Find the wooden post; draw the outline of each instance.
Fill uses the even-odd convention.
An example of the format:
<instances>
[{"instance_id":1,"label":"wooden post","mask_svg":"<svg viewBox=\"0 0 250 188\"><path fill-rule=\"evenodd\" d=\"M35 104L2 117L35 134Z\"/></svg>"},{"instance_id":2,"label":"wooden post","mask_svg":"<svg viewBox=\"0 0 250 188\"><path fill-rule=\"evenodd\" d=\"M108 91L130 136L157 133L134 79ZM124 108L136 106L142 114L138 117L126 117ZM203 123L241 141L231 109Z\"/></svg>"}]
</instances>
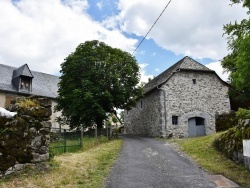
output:
<instances>
[{"instance_id":1,"label":"wooden post","mask_svg":"<svg viewBox=\"0 0 250 188\"><path fill-rule=\"evenodd\" d=\"M95 138L97 138L97 125L95 123Z\"/></svg>"},{"instance_id":2,"label":"wooden post","mask_svg":"<svg viewBox=\"0 0 250 188\"><path fill-rule=\"evenodd\" d=\"M82 150L83 148L83 126L81 126L81 131L80 140L81 144L80 142L81 148Z\"/></svg>"}]
</instances>

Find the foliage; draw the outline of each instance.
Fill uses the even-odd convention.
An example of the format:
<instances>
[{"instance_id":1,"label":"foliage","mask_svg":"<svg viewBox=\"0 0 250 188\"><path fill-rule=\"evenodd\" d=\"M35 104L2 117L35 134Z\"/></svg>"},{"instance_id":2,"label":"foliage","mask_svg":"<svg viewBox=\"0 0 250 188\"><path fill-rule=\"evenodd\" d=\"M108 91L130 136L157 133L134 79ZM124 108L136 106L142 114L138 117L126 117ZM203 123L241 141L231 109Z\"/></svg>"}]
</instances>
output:
<instances>
[{"instance_id":1,"label":"foliage","mask_svg":"<svg viewBox=\"0 0 250 188\"><path fill-rule=\"evenodd\" d=\"M102 123L107 117L107 113L114 113L115 108L121 109L128 108L135 103L136 97L140 96L142 92L141 88L137 86L140 77L139 68L134 57L128 53L106 45L105 43L95 40L93 41L88 41L78 46L75 51L69 55L61 65L61 71L62 75L60 78L57 102L56 111L62 111L63 118L58 120L62 123L70 124L71 128L83 125L85 127L90 126L96 123L100 129Z\"/></svg>"},{"instance_id":2,"label":"foliage","mask_svg":"<svg viewBox=\"0 0 250 188\"><path fill-rule=\"evenodd\" d=\"M124 110L120 112L120 119L122 123L124 123L124 119L125 111Z\"/></svg>"},{"instance_id":3,"label":"foliage","mask_svg":"<svg viewBox=\"0 0 250 188\"><path fill-rule=\"evenodd\" d=\"M118 120L113 114L112 118L112 122L116 124L118 121Z\"/></svg>"},{"instance_id":4,"label":"foliage","mask_svg":"<svg viewBox=\"0 0 250 188\"><path fill-rule=\"evenodd\" d=\"M17 98L16 104L21 108L28 109L34 107L39 107L39 108L41 107L38 102L34 99L26 98L19 98L18 100Z\"/></svg>"},{"instance_id":5,"label":"foliage","mask_svg":"<svg viewBox=\"0 0 250 188\"><path fill-rule=\"evenodd\" d=\"M223 58L222 63L223 68L230 73L230 78L231 84L238 90L230 90L230 94L242 100L250 99L250 81L249 83L250 77L250 55L249 57L250 45L249 43L250 39L250 18L244 19L239 23L237 21L224 25L224 31L227 36L228 34L228 48L230 52L227 56ZM250 0L231 0L231 2L236 3L243 3L243 7L247 8L248 10L247 14L249 15L250 11L249 12L250 6Z\"/></svg>"},{"instance_id":6,"label":"foliage","mask_svg":"<svg viewBox=\"0 0 250 188\"><path fill-rule=\"evenodd\" d=\"M245 139L250 139L250 124L242 120L239 120L239 122L237 126L228 130L228 131L224 133L217 138L214 143L217 149L227 156L229 158L238 161L242 161L243 145L242 140Z\"/></svg>"},{"instance_id":7,"label":"foliage","mask_svg":"<svg viewBox=\"0 0 250 188\"><path fill-rule=\"evenodd\" d=\"M250 110L247 109L239 108L237 112L236 113L237 117L241 119L250 119Z\"/></svg>"},{"instance_id":8,"label":"foliage","mask_svg":"<svg viewBox=\"0 0 250 188\"><path fill-rule=\"evenodd\" d=\"M235 112L233 111L228 112L230 113L224 113L216 115L216 119L215 124L216 128L216 132L224 131L229 129L230 128L237 126L239 118L237 117Z\"/></svg>"},{"instance_id":9,"label":"foliage","mask_svg":"<svg viewBox=\"0 0 250 188\"><path fill-rule=\"evenodd\" d=\"M250 174L243 165L239 164L237 164L227 158L214 148L213 143L216 138L222 134L223 133L217 133L207 136L199 137L182 139L172 140L172 139L167 141L172 141L177 142L179 146L180 145L182 150L195 160L199 165L209 171L209 173L214 174L221 174L233 181L237 183L243 187L250 187Z\"/></svg>"}]
</instances>

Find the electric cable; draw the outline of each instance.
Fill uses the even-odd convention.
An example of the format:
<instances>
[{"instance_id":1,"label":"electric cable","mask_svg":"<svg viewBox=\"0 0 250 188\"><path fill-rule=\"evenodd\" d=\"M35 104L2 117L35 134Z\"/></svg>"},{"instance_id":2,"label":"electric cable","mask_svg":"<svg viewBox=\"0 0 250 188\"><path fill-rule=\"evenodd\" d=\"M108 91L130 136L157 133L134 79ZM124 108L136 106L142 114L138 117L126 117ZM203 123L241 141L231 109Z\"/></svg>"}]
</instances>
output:
<instances>
[{"instance_id":1,"label":"electric cable","mask_svg":"<svg viewBox=\"0 0 250 188\"><path fill-rule=\"evenodd\" d=\"M172 0L169 0L169 1L163 10L154 23L146 34L136 48L133 52L132 55L133 56L136 51L142 43L153 28L157 22L164 12L169 5L171 1Z\"/></svg>"}]
</instances>

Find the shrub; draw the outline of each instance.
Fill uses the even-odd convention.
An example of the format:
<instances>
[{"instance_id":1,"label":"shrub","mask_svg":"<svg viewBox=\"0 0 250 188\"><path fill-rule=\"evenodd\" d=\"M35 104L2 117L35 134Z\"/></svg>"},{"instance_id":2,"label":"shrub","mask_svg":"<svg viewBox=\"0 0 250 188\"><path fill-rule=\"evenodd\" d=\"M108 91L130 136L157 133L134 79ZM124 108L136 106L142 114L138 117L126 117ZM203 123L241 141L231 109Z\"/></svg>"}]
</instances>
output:
<instances>
[{"instance_id":1,"label":"shrub","mask_svg":"<svg viewBox=\"0 0 250 188\"><path fill-rule=\"evenodd\" d=\"M231 128L226 132L217 138L215 139L214 144L215 147L229 158L237 161L241 161L242 163L243 157L243 147L242 140L245 139L250 139L250 126L249 122L246 122L242 120L240 120L238 125L235 127Z\"/></svg>"},{"instance_id":2,"label":"shrub","mask_svg":"<svg viewBox=\"0 0 250 188\"><path fill-rule=\"evenodd\" d=\"M236 113L236 116L241 119L250 119L250 110L241 108L240 107Z\"/></svg>"},{"instance_id":3,"label":"shrub","mask_svg":"<svg viewBox=\"0 0 250 188\"><path fill-rule=\"evenodd\" d=\"M230 111L229 113L225 113L217 115L216 116L216 123L215 121L216 128L216 132L224 131L236 126L238 124L239 118L234 111Z\"/></svg>"}]
</instances>

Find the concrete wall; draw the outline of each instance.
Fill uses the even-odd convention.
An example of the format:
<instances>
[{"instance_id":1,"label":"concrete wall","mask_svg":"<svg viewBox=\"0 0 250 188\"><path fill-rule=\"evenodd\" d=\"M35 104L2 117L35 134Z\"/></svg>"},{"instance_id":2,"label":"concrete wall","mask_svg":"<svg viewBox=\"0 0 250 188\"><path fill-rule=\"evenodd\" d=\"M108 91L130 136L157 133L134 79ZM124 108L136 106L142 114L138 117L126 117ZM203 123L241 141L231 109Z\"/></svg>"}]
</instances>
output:
<instances>
[{"instance_id":1,"label":"concrete wall","mask_svg":"<svg viewBox=\"0 0 250 188\"><path fill-rule=\"evenodd\" d=\"M213 73L191 72L175 72L173 75L160 89L156 89L147 94L143 99L138 101L137 106L128 111L128 115L125 111L125 132L128 133L138 134L150 136L159 136L188 137L188 119L194 117L201 117L205 119L205 134L210 134L215 132L215 114L218 113L228 112L230 109L230 102L227 96L228 87ZM172 125L172 116L178 116L178 125ZM143 102L143 107L141 110L140 105L141 101ZM192 83L195 78L196 84Z\"/></svg>"}]
</instances>

